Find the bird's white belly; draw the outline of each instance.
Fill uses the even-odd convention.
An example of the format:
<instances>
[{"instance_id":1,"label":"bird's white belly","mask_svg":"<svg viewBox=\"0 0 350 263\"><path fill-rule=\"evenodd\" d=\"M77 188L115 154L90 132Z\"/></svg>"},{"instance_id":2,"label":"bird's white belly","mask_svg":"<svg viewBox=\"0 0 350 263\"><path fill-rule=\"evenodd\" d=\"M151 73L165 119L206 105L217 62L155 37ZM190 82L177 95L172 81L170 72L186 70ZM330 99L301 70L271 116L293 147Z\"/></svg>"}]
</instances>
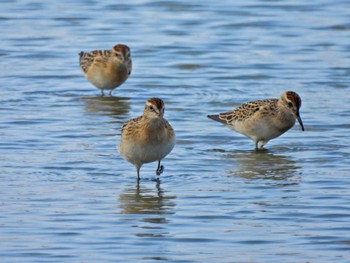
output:
<instances>
[{"instance_id":1,"label":"bird's white belly","mask_svg":"<svg viewBox=\"0 0 350 263\"><path fill-rule=\"evenodd\" d=\"M132 163L147 163L152 162L163 159L166 155L170 153L173 148L175 143L174 140L170 141L170 142L159 145L153 144L155 145L141 145L131 144L125 145L121 148L119 150L121 155L127 160Z\"/></svg>"},{"instance_id":2,"label":"bird's white belly","mask_svg":"<svg viewBox=\"0 0 350 263\"><path fill-rule=\"evenodd\" d=\"M242 134L254 140L254 141L259 140L263 140L268 141L279 136L284 133L287 129L281 129L275 126L273 123L264 121L257 121L253 123L247 123L244 125L235 125L234 127L230 127L237 132Z\"/></svg>"}]
</instances>

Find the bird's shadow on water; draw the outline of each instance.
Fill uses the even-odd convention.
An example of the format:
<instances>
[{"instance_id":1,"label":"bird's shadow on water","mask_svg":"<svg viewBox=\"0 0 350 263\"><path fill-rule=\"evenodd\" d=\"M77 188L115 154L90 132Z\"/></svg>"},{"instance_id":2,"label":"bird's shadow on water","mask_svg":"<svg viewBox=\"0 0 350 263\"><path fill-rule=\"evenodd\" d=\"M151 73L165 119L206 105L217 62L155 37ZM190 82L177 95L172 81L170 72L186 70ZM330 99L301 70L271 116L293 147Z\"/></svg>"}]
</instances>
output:
<instances>
[{"instance_id":1,"label":"bird's shadow on water","mask_svg":"<svg viewBox=\"0 0 350 263\"><path fill-rule=\"evenodd\" d=\"M119 119L123 117L128 114L130 109L129 98L125 97L103 96L93 96L91 97L81 97L81 99L85 105L85 109L86 113L93 115L99 115L108 116Z\"/></svg>"},{"instance_id":2,"label":"bird's shadow on water","mask_svg":"<svg viewBox=\"0 0 350 263\"><path fill-rule=\"evenodd\" d=\"M243 151L235 151L225 152L225 158L229 159L233 164L233 168L228 170L228 174L234 176L252 180L257 179L271 180L275 182L279 181L279 184L284 184L288 185L297 183L300 178L300 168L294 159L287 155L278 154L266 149L261 150Z\"/></svg>"}]
</instances>

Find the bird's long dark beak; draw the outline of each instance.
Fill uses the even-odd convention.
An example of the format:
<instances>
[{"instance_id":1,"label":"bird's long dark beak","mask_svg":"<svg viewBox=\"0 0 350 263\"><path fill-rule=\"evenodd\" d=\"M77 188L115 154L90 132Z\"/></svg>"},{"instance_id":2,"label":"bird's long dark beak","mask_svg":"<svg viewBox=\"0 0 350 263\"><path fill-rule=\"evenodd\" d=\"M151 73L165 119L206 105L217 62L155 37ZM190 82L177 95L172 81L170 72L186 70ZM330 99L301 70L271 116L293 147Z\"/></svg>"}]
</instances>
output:
<instances>
[{"instance_id":1,"label":"bird's long dark beak","mask_svg":"<svg viewBox=\"0 0 350 263\"><path fill-rule=\"evenodd\" d=\"M302 120L300 116L299 112L297 112L297 119L301 127L302 131L304 131L304 128Z\"/></svg>"}]
</instances>

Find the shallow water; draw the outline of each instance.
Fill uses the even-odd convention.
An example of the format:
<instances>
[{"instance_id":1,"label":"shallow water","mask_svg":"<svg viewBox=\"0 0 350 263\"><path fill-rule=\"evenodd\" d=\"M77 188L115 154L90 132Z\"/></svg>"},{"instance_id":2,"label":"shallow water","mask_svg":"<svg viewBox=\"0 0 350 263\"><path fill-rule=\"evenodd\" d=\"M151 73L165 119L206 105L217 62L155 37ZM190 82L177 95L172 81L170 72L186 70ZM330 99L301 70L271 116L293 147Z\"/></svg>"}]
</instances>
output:
<instances>
[{"instance_id":1,"label":"shallow water","mask_svg":"<svg viewBox=\"0 0 350 263\"><path fill-rule=\"evenodd\" d=\"M350 108L349 73L350 30L348 1L321 0L311 3L303 1L162 1L134 0L124 4L117 4L113 1L60 1L56 3L25 0L5 0L0 5L0 29L2 40L0 51L0 126L1 194L0 217L0 262L151 262L155 261L184 262L350 262L350 164L349 127ZM205 115L227 111L246 101L279 96L284 90L295 90L302 98L301 116L306 127L303 133L297 123L294 128L266 145L267 150L255 152L251 141L219 124L207 119ZM116 151L122 123L141 114L145 100L154 96L163 98L166 104L166 117L176 130L177 146L163 162L166 171L156 180L156 163L144 165L141 171L142 180L137 185L135 168L122 159ZM113 97L99 97L99 91L86 81L79 68L77 52L102 48L108 49L118 42L131 46L134 71L125 84L114 91Z\"/></svg>"}]
</instances>

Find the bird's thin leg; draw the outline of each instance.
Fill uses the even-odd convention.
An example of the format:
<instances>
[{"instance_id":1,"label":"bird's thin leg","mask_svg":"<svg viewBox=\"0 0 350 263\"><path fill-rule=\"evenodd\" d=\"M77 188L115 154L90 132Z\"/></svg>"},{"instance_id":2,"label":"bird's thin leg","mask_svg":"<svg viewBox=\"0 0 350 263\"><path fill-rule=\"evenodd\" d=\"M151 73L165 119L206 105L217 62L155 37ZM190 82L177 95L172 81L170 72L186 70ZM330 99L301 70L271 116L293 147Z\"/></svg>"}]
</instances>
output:
<instances>
[{"instance_id":1,"label":"bird's thin leg","mask_svg":"<svg viewBox=\"0 0 350 263\"><path fill-rule=\"evenodd\" d=\"M160 164L161 160L158 161L158 166L156 172L157 176L158 175L162 174L164 170L164 166Z\"/></svg>"},{"instance_id":2,"label":"bird's thin leg","mask_svg":"<svg viewBox=\"0 0 350 263\"><path fill-rule=\"evenodd\" d=\"M109 93L110 98L112 95L112 91L114 90L110 90Z\"/></svg>"},{"instance_id":3,"label":"bird's thin leg","mask_svg":"<svg viewBox=\"0 0 350 263\"><path fill-rule=\"evenodd\" d=\"M105 96L104 95L104 92L102 88L101 90L101 97Z\"/></svg>"},{"instance_id":4,"label":"bird's thin leg","mask_svg":"<svg viewBox=\"0 0 350 263\"><path fill-rule=\"evenodd\" d=\"M137 171L137 179L139 182L140 178L140 167L138 167L140 166L136 167Z\"/></svg>"}]
</instances>

